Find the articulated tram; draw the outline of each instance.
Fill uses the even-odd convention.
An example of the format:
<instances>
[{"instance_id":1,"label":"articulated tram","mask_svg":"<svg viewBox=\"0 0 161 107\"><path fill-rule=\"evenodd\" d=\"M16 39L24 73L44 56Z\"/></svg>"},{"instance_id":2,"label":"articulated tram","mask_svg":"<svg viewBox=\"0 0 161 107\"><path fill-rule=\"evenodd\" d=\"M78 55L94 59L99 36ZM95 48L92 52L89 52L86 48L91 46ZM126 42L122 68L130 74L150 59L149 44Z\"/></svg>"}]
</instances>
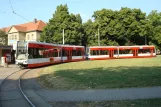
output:
<instances>
[{"instance_id":1,"label":"articulated tram","mask_svg":"<svg viewBox=\"0 0 161 107\"><path fill-rule=\"evenodd\" d=\"M20 66L21 67L26 67L30 68L35 67L39 67L41 66L53 64L66 62L81 61L86 59L93 60L103 60L107 59L126 58L136 58L151 57L155 57L156 55L156 51L154 46L96 46L88 47L86 53L84 46L80 46L64 45L60 45L48 43L36 42L19 42L21 41L17 42L16 53L16 64Z\"/></svg>"},{"instance_id":2,"label":"articulated tram","mask_svg":"<svg viewBox=\"0 0 161 107\"><path fill-rule=\"evenodd\" d=\"M91 60L101 60L108 59L123 58L140 58L151 57L155 57L156 55L156 51L154 46L149 46L145 45L147 46L96 46L90 47L86 50L88 50L88 59Z\"/></svg>"},{"instance_id":3,"label":"articulated tram","mask_svg":"<svg viewBox=\"0 0 161 107\"><path fill-rule=\"evenodd\" d=\"M36 67L53 64L57 63L68 62L76 61L80 61L85 59L84 57L84 53L85 51L83 46L79 46L63 45L52 44L48 43L37 42L33 42L29 41L31 42L17 42L16 57L16 64L20 66L21 67L27 67L29 68Z\"/></svg>"}]
</instances>

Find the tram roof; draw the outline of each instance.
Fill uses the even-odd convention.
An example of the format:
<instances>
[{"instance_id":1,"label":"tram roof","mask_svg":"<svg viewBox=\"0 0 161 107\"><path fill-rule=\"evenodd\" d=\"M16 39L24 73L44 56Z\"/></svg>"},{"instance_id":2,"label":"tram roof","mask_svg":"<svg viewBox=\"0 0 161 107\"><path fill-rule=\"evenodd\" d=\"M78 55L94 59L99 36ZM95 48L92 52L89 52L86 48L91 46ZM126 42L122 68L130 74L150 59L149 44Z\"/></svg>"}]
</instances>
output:
<instances>
[{"instance_id":1,"label":"tram roof","mask_svg":"<svg viewBox=\"0 0 161 107\"><path fill-rule=\"evenodd\" d=\"M133 46L91 46L88 48L113 48L122 47L120 48L129 47L156 47L152 45L135 45Z\"/></svg>"},{"instance_id":2,"label":"tram roof","mask_svg":"<svg viewBox=\"0 0 161 107\"><path fill-rule=\"evenodd\" d=\"M83 47L85 46L72 45L64 44L66 45L60 44L55 44L42 42L29 41L27 42L29 43L33 43L37 44L46 45L56 46L60 46L73 47Z\"/></svg>"}]
</instances>

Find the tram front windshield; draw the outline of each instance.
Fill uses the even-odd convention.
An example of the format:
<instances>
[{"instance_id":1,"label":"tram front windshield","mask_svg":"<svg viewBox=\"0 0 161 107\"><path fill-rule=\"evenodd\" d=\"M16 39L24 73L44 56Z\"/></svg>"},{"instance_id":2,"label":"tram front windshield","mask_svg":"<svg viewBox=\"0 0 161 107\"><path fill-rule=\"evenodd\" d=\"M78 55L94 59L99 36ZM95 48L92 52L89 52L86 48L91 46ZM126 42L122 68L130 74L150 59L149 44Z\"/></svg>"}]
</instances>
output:
<instances>
[{"instance_id":1,"label":"tram front windshield","mask_svg":"<svg viewBox=\"0 0 161 107\"><path fill-rule=\"evenodd\" d=\"M23 60L27 59L27 42L18 42L17 45L17 60Z\"/></svg>"}]
</instances>

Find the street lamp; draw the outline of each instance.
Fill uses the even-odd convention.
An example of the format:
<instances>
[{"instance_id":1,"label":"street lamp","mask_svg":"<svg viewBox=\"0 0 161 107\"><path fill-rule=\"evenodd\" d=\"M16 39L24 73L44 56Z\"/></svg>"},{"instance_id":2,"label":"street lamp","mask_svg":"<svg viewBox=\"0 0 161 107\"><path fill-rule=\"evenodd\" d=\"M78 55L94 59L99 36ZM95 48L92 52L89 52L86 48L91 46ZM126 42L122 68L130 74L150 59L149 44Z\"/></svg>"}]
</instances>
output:
<instances>
[{"instance_id":1,"label":"street lamp","mask_svg":"<svg viewBox=\"0 0 161 107\"><path fill-rule=\"evenodd\" d=\"M99 27L98 29L98 46L100 46L100 38L99 31Z\"/></svg>"},{"instance_id":2,"label":"street lamp","mask_svg":"<svg viewBox=\"0 0 161 107\"><path fill-rule=\"evenodd\" d=\"M96 33L95 36L99 35L98 36L98 39L97 37L98 41L98 46L100 46L100 39L99 28L98 29L97 35Z\"/></svg>"},{"instance_id":3,"label":"street lamp","mask_svg":"<svg viewBox=\"0 0 161 107\"><path fill-rule=\"evenodd\" d=\"M145 45L147 45L147 38L145 34Z\"/></svg>"},{"instance_id":4,"label":"street lamp","mask_svg":"<svg viewBox=\"0 0 161 107\"><path fill-rule=\"evenodd\" d=\"M64 28L63 30L63 46L64 44Z\"/></svg>"}]
</instances>

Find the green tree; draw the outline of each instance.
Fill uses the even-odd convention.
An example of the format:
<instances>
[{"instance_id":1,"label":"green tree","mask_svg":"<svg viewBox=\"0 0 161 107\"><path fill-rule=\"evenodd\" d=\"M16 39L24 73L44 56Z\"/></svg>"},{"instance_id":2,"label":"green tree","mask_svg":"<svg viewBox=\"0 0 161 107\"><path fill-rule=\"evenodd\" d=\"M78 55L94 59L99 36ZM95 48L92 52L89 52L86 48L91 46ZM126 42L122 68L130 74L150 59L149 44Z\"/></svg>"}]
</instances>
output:
<instances>
[{"instance_id":1,"label":"green tree","mask_svg":"<svg viewBox=\"0 0 161 107\"><path fill-rule=\"evenodd\" d=\"M101 44L106 45L132 45L137 44L141 45L144 44L143 39L143 32L142 35L140 33L142 30L141 26L145 23L141 23L146 20L146 14L144 13L139 9L122 8L118 11L115 11L107 9L103 9L99 11L94 12L93 18L94 17L95 19L94 24L98 29L99 27L101 34L100 32L101 38L100 36L101 42Z\"/></svg>"},{"instance_id":2,"label":"green tree","mask_svg":"<svg viewBox=\"0 0 161 107\"><path fill-rule=\"evenodd\" d=\"M1 30L0 31L0 45L7 45L7 36L5 32Z\"/></svg>"},{"instance_id":3,"label":"green tree","mask_svg":"<svg viewBox=\"0 0 161 107\"><path fill-rule=\"evenodd\" d=\"M115 32L114 26L116 25L116 19L117 11L115 11L107 9L102 9L102 10L94 12L93 16L95 20L94 23L94 25L95 29L99 29L100 39L100 44L103 45L118 45L118 43L114 40L116 40L116 36L118 36L114 34Z\"/></svg>"},{"instance_id":4,"label":"green tree","mask_svg":"<svg viewBox=\"0 0 161 107\"><path fill-rule=\"evenodd\" d=\"M45 41L51 43L53 43L62 44L63 38L62 33L64 28L65 34L64 36L65 40L65 44L76 45L81 45L83 32L82 24L82 20L80 15L69 14L67 5L59 5L61 6L57 6L57 8L54 14L53 13L53 18L50 19L47 25L44 29L40 39L41 41Z\"/></svg>"},{"instance_id":5,"label":"green tree","mask_svg":"<svg viewBox=\"0 0 161 107\"><path fill-rule=\"evenodd\" d=\"M156 45L160 50L161 48L161 38L160 40L161 36L161 11L159 14L157 11L153 11L148 15L147 19L149 23L148 23L150 27L150 30L148 30L149 35L149 39L151 40L149 40L150 44Z\"/></svg>"},{"instance_id":6,"label":"green tree","mask_svg":"<svg viewBox=\"0 0 161 107\"><path fill-rule=\"evenodd\" d=\"M83 24L84 34L84 41L85 45L83 46L97 46L98 44L97 37L96 33L97 33L95 28L94 27L93 23L91 19L90 19L85 23Z\"/></svg>"}]
</instances>

